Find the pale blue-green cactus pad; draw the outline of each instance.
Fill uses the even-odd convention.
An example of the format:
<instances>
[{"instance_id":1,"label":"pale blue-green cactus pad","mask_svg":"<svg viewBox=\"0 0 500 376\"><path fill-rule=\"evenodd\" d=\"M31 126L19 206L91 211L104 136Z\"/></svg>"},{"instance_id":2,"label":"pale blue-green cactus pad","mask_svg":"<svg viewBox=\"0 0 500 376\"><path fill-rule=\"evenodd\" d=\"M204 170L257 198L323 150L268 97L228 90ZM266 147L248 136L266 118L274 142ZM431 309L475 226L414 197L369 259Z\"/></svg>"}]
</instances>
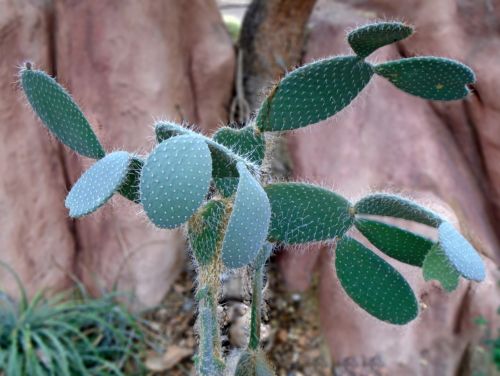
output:
<instances>
[{"instance_id":1,"label":"pale blue-green cactus pad","mask_svg":"<svg viewBox=\"0 0 500 376\"><path fill-rule=\"evenodd\" d=\"M161 228L175 228L186 222L195 212L205 199L210 185L212 165L209 148L203 139L189 135L183 135L170 138L160 143L148 157L142 169L140 184L141 202L148 217L155 225Z\"/></svg>"},{"instance_id":2,"label":"pale blue-green cactus pad","mask_svg":"<svg viewBox=\"0 0 500 376\"><path fill-rule=\"evenodd\" d=\"M468 241L448 222L444 222L438 227L439 243L447 258L460 275L468 279L480 282L485 279L485 266L480 256Z\"/></svg>"},{"instance_id":3,"label":"pale blue-green cactus pad","mask_svg":"<svg viewBox=\"0 0 500 376\"><path fill-rule=\"evenodd\" d=\"M238 162L237 167L240 176L232 211L227 227L223 242L222 251L222 259L225 266L229 268L238 268L247 265L253 261L257 255L267 236L271 213L268 197L259 183L250 173L242 162Z\"/></svg>"},{"instance_id":4,"label":"pale blue-green cactus pad","mask_svg":"<svg viewBox=\"0 0 500 376\"><path fill-rule=\"evenodd\" d=\"M109 154L98 161L81 176L72 188L67 197L64 205L69 209L69 215L74 218L81 217L94 211L108 201L111 197L120 187L127 177L132 156L128 153L123 151L117 151Z\"/></svg>"},{"instance_id":5,"label":"pale blue-green cactus pad","mask_svg":"<svg viewBox=\"0 0 500 376\"><path fill-rule=\"evenodd\" d=\"M35 112L46 126L57 139L81 155L96 159L102 158L105 154L104 150L80 109L62 86L57 83L54 79L42 71L29 69L23 69L21 72L21 84L28 100Z\"/></svg>"}]
</instances>

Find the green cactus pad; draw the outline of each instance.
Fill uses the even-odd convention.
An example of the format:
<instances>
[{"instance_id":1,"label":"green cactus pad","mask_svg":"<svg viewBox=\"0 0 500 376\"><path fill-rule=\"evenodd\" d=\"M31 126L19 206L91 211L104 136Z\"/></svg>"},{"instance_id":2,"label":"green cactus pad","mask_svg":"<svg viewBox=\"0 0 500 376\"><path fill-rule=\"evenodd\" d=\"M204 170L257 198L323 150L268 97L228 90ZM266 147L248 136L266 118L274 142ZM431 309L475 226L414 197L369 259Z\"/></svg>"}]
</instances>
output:
<instances>
[{"instance_id":1,"label":"green cactus pad","mask_svg":"<svg viewBox=\"0 0 500 376\"><path fill-rule=\"evenodd\" d=\"M224 220L226 210L226 206L223 201L210 200L204 207L199 210L197 214L190 219L189 224L188 233L190 244L197 261L201 265L208 265L212 260L216 253L217 245L223 236Z\"/></svg>"},{"instance_id":2,"label":"green cactus pad","mask_svg":"<svg viewBox=\"0 0 500 376\"><path fill-rule=\"evenodd\" d=\"M376 22L378 23L369 24L362 26L350 32L347 37L348 42L353 50L359 57L364 58L366 57L379 48L389 44L391 44L409 37L413 32L412 27L399 22Z\"/></svg>"},{"instance_id":3,"label":"green cactus pad","mask_svg":"<svg viewBox=\"0 0 500 376\"><path fill-rule=\"evenodd\" d=\"M46 126L57 139L73 150L82 155L90 158L99 159L105 156L105 152L80 109L62 86L57 83L54 79L42 71L29 69L23 69L20 74L22 87L30 104L35 112Z\"/></svg>"},{"instance_id":4,"label":"green cactus pad","mask_svg":"<svg viewBox=\"0 0 500 376\"><path fill-rule=\"evenodd\" d=\"M421 267L427 254L432 247L434 243L430 240L424 237L392 225L372 220L357 218L355 224L359 231L375 246L385 254L404 263Z\"/></svg>"},{"instance_id":5,"label":"green cactus pad","mask_svg":"<svg viewBox=\"0 0 500 376\"><path fill-rule=\"evenodd\" d=\"M213 140L219 144L223 145L230 149L237 154L245 158L259 167L263 161L265 150L265 139L261 134L257 134L252 127L247 127L240 129L235 129L227 127L220 128L213 136ZM212 153L213 163L213 176L217 189L226 197L231 196L236 190L238 182L238 175L235 167L235 163L231 162L224 153Z\"/></svg>"},{"instance_id":6,"label":"green cactus pad","mask_svg":"<svg viewBox=\"0 0 500 376\"><path fill-rule=\"evenodd\" d=\"M65 205L69 210L69 215L74 218L81 217L96 210L109 200L112 196L120 187L127 177L132 158L129 153L122 151L117 151L109 154L98 161L81 176L72 188L65 200Z\"/></svg>"},{"instance_id":7,"label":"green cactus pad","mask_svg":"<svg viewBox=\"0 0 500 376\"><path fill-rule=\"evenodd\" d=\"M396 195L380 193L376 193L367 196L363 198L355 204L355 209L357 214L371 215L386 216L404 219L413 221L437 228L443 221L437 214L427 209L408 199Z\"/></svg>"},{"instance_id":8,"label":"green cactus pad","mask_svg":"<svg viewBox=\"0 0 500 376\"><path fill-rule=\"evenodd\" d=\"M345 198L318 186L300 183L277 183L266 186L265 190L270 200L272 214L269 235L269 241L274 242L278 241L289 244L298 244L310 242L328 240L343 235L353 224L352 206Z\"/></svg>"},{"instance_id":9,"label":"green cactus pad","mask_svg":"<svg viewBox=\"0 0 500 376\"><path fill-rule=\"evenodd\" d=\"M275 374L272 368L268 363L266 359L264 354L260 351L247 350L242 353L239 359L234 375L237 376L274 376Z\"/></svg>"},{"instance_id":10,"label":"green cactus pad","mask_svg":"<svg viewBox=\"0 0 500 376\"><path fill-rule=\"evenodd\" d=\"M182 135L192 135L196 133L191 130L180 125L172 122L162 121L158 121L160 122L155 123L155 133L158 144L172 137Z\"/></svg>"},{"instance_id":11,"label":"green cactus pad","mask_svg":"<svg viewBox=\"0 0 500 376\"><path fill-rule=\"evenodd\" d=\"M261 186L249 172L243 163L239 162L237 166L240 177L231 215L226 230L223 242L222 251L222 259L225 266L229 268L238 268L247 265L253 261L265 240L268 232L271 213L269 201L266 194Z\"/></svg>"},{"instance_id":12,"label":"green cactus pad","mask_svg":"<svg viewBox=\"0 0 500 376\"><path fill-rule=\"evenodd\" d=\"M425 259L423 265L423 276L426 281L433 280L437 280L446 291L451 292L457 288L459 281L459 274L446 257L445 253L438 243L431 248L431 249Z\"/></svg>"},{"instance_id":13,"label":"green cactus pad","mask_svg":"<svg viewBox=\"0 0 500 376\"><path fill-rule=\"evenodd\" d=\"M227 127L222 127L214 134L213 139L216 142L227 147L238 154L257 165L261 165L265 154L265 140L262 134L258 133L251 127L248 126L241 129L235 129Z\"/></svg>"},{"instance_id":14,"label":"green cactus pad","mask_svg":"<svg viewBox=\"0 0 500 376\"><path fill-rule=\"evenodd\" d=\"M263 131L282 131L300 128L327 119L347 106L369 82L373 74L372 66L355 56L343 56L318 61L299 68L287 75L263 103L259 111L256 121L258 128Z\"/></svg>"},{"instance_id":15,"label":"green cactus pad","mask_svg":"<svg viewBox=\"0 0 500 376\"><path fill-rule=\"evenodd\" d=\"M413 95L427 99L448 101L461 99L467 96L469 92L467 85L475 82L475 76L473 71L467 66L454 60L437 57L413 57L384 63L374 66L375 73L387 79L397 87L402 90Z\"/></svg>"},{"instance_id":16,"label":"green cactus pad","mask_svg":"<svg viewBox=\"0 0 500 376\"><path fill-rule=\"evenodd\" d=\"M485 266L480 256L469 242L448 222L444 222L438 227L439 241L440 246L447 258L460 275L462 275L464 278L480 282L485 279Z\"/></svg>"},{"instance_id":17,"label":"green cactus pad","mask_svg":"<svg viewBox=\"0 0 500 376\"><path fill-rule=\"evenodd\" d=\"M133 202L138 203L140 202L140 192L139 188L141 171L144 164L144 160L137 157L133 157L129 166L129 170L127 176L125 180L120 187L118 191L121 195Z\"/></svg>"},{"instance_id":18,"label":"green cactus pad","mask_svg":"<svg viewBox=\"0 0 500 376\"><path fill-rule=\"evenodd\" d=\"M344 237L339 242L336 249L335 264L338 277L342 286L348 295L363 309L380 320L401 325L413 320L418 314L418 303L412 290L405 279L394 268L381 258L357 241L348 237Z\"/></svg>"},{"instance_id":19,"label":"green cactus pad","mask_svg":"<svg viewBox=\"0 0 500 376\"><path fill-rule=\"evenodd\" d=\"M210 186L212 164L209 149L204 140L190 135L184 135L171 138L160 143L149 156L143 167L140 183L141 201L148 217L155 225L161 228L175 228L187 221L195 212L204 200Z\"/></svg>"}]
</instances>

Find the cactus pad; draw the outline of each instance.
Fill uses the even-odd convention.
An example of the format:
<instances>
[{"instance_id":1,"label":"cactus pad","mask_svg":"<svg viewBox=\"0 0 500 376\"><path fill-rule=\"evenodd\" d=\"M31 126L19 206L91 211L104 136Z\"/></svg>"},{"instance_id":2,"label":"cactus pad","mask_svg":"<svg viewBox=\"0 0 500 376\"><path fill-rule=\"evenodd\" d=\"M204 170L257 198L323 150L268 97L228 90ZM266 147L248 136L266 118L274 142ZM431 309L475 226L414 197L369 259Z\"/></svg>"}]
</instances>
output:
<instances>
[{"instance_id":1,"label":"cactus pad","mask_svg":"<svg viewBox=\"0 0 500 376\"><path fill-rule=\"evenodd\" d=\"M183 135L170 138L160 143L148 157L143 167L140 183L140 198L147 216L157 226L161 228L175 228L187 221L195 212L202 203L206 196L210 185L212 164L209 149L204 140L190 135Z\"/></svg>"},{"instance_id":2,"label":"cactus pad","mask_svg":"<svg viewBox=\"0 0 500 376\"><path fill-rule=\"evenodd\" d=\"M454 60L437 57L414 57L384 63L374 66L375 73L387 79L398 88L406 92L426 99L447 101L461 99L467 96L469 92L467 85L475 82L475 76L473 71L467 66Z\"/></svg>"},{"instance_id":3,"label":"cactus pad","mask_svg":"<svg viewBox=\"0 0 500 376\"><path fill-rule=\"evenodd\" d=\"M345 198L318 186L300 183L277 183L266 186L265 190L270 200L272 214L269 235L269 240L273 242L279 241L289 244L296 244L333 239L344 234L353 224L352 206Z\"/></svg>"},{"instance_id":4,"label":"cactus pad","mask_svg":"<svg viewBox=\"0 0 500 376\"><path fill-rule=\"evenodd\" d=\"M72 188L65 200L65 205L69 210L69 215L74 218L81 217L96 210L109 200L114 193L118 190L127 177L132 158L129 153L122 151L117 151L109 154L98 161L81 176Z\"/></svg>"},{"instance_id":5,"label":"cactus pad","mask_svg":"<svg viewBox=\"0 0 500 376\"><path fill-rule=\"evenodd\" d=\"M412 290L405 279L388 263L357 241L349 237L345 237L339 241L336 249L335 264L338 277L342 286L348 295L363 309L380 320L399 325L405 324L414 319L418 314L418 303Z\"/></svg>"},{"instance_id":6,"label":"cactus pad","mask_svg":"<svg viewBox=\"0 0 500 376\"><path fill-rule=\"evenodd\" d=\"M271 94L266 98L259 111L256 121L258 128L263 131L284 131L303 127L327 119L347 106L369 82L373 74L372 66L355 56L343 56L318 61L299 68L284 77Z\"/></svg>"},{"instance_id":7,"label":"cactus pad","mask_svg":"<svg viewBox=\"0 0 500 376\"><path fill-rule=\"evenodd\" d=\"M353 50L359 57L364 58L366 57L379 48L384 46L404 39L410 36L413 32L412 27L399 22L376 22L378 23L368 24L358 28L350 32L347 37L348 42Z\"/></svg>"},{"instance_id":8,"label":"cactus pad","mask_svg":"<svg viewBox=\"0 0 500 376\"><path fill-rule=\"evenodd\" d=\"M377 221L359 218L354 222L357 228L373 245L387 255L397 260L412 265L421 267L427 254L432 247L434 243L430 240L424 237L392 225Z\"/></svg>"},{"instance_id":9,"label":"cactus pad","mask_svg":"<svg viewBox=\"0 0 500 376\"><path fill-rule=\"evenodd\" d=\"M240 129L235 129L227 127L220 128L213 136L213 141L225 146L237 154L245 158L259 167L263 161L265 150L265 139L261 134L257 134L252 127L247 127ZM213 164L213 175L216 186L221 193L227 197L233 194L236 190L238 182L238 175L235 167L235 163L231 163L225 154L218 152L212 152Z\"/></svg>"},{"instance_id":10,"label":"cactus pad","mask_svg":"<svg viewBox=\"0 0 500 376\"><path fill-rule=\"evenodd\" d=\"M129 166L129 170L127 176L125 180L120 187L118 191L121 195L130 200L136 203L140 203L140 192L139 188L141 171L144 164L144 162L141 158L133 157L131 161Z\"/></svg>"},{"instance_id":11,"label":"cactus pad","mask_svg":"<svg viewBox=\"0 0 500 376\"><path fill-rule=\"evenodd\" d=\"M444 222L438 227L439 241L440 246L447 258L460 275L468 279L480 282L485 279L485 267L483 262L479 255L469 242L448 222Z\"/></svg>"},{"instance_id":12,"label":"cactus pad","mask_svg":"<svg viewBox=\"0 0 500 376\"><path fill-rule=\"evenodd\" d=\"M239 162L237 166L240 177L231 215L227 226L222 248L222 259L225 266L229 268L238 268L247 265L253 261L257 255L266 238L268 231L271 213L269 201L267 196L261 186L249 172L243 163Z\"/></svg>"},{"instance_id":13,"label":"cactus pad","mask_svg":"<svg viewBox=\"0 0 500 376\"><path fill-rule=\"evenodd\" d=\"M208 265L212 260L216 253L217 244L222 240L224 227L224 220L226 209L226 205L221 201L211 200L190 219L189 224L188 232L190 244L198 264L203 265Z\"/></svg>"},{"instance_id":14,"label":"cactus pad","mask_svg":"<svg viewBox=\"0 0 500 376\"><path fill-rule=\"evenodd\" d=\"M20 74L22 87L30 104L35 112L50 131L56 138L73 150L82 155L90 158L99 159L105 156L105 152L80 109L62 86L57 83L54 79L42 71L29 69L23 69Z\"/></svg>"},{"instance_id":15,"label":"cactus pad","mask_svg":"<svg viewBox=\"0 0 500 376\"><path fill-rule=\"evenodd\" d=\"M442 248L436 243L431 249L425 259L423 265L423 273L425 281L435 280L439 281L442 287L449 292L455 290L458 285L460 275L451 264L447 258Z\"/></svg>"},{"instance_id":16,"label":"cactus pad","mask_svg":"<svg viewBox=\"0 0 500 376\"><path fill-rule=\"evenodd\" d=\"M424 224L433 227L438 227L443 221L437 214L427 209L408 199L395 195L389 194L377 193L366 196L355 204L355 209L357 214L387 216L409 220Z\"/></svg>"},{"instance_id":17,"label":"cactus pad","mask_svg":"<svg viewBox=\"0 0 500 376\"><path fill-rule=\"evenodd\" d=\"M173 122L160 121L155 124L155 133L158 144L172 137L182 135L190 135L196 133L191 130Z\"/></svg>"},{"instance_id":18,"label":"cactus pad","mask_svg":"<svg viewBox=\"0 0 500 376\"><path fill-rule=\"evenodd\" d=\"M235 129L227 127L220 128L213 136L213 140L218 143L227 147L236 153L257 165L261 165L265 152L265 140L262 134L257 133L253 128L248 126L241 129Z\"/></svg>"}]
</instances>

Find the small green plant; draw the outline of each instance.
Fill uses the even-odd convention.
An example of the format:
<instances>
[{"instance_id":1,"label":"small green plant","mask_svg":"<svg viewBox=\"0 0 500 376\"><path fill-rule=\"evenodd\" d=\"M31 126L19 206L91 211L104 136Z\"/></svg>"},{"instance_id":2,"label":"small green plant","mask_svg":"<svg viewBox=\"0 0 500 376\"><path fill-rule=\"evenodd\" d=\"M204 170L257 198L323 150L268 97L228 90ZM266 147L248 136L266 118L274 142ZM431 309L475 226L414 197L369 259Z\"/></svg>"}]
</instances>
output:
<instances>
[{"instance_id":1,"label":"small green plant","mask_svg":"<svg viewBox=\"0 0 500 376\"><path fill-rule=\"evenodd\" d=\"M64 293L49 299L45 298L43 293L38 293L29 301L25 290L19 279L15 276L21 292L21 299L17 302L1 291L0 293L0 370L7 376L66 376L70 375L79 376L115 376L141 374L144 370L140 357L144 348L144 340L138 318L127 312L125 308L116 302L117 294L106 294L96 299L89 297L83 289L73 293Z\"/></svg>"},{"instance_id":2,"label":"small green plant","mask_svg":"<svg viewBox=\"0 0 500 376\"><path fill-rule=\"evenodd\" d=\"M186 224L191 248L198 267L198 314L199 351L195 361L197 372L202 375L221 375L225 368L217 314L222 274L228 270L249 267L253 272L253 296L249 343L237 366L235 375L268 375L274 373L259 349L262 281L265 263L275 244L304 244L314 242L336 243L335 264L337 275L345 291L359 306L378 319L394 324L405 324L418 316L419 304L411 288L402 275L386 261L347 234L355 228L383 253L402 262L422 268L425 280L436 279L449 291L457 287L459 276L479 282L486 276L483 262L469 242L444 218L412 201L396 195L377 193L371 194L354 203L335 193L315 185L300 183L261 183L270 179L262 168L266 147L266 133L293 130L327 119L346 107L376 75L388 80L400 89L414 95L433 100L457 100L469 95L468 85L475 81L474 72L468 67L453 60L436 57L418 57L373 64L364 59L378 48L408 37L413 31L409 26L396 22L382 22L361 27L349 33L348 40L355 54L324 59L301 67L286 75L270 92L255 117L243 129L221 128L209 138L177 123L162 121L155 124L157 145L148 156L138 156L125 151L106 153L80 110L65 90L51 77L27 64L20 73L22 87L31 106L55 137L80 154L98 160L76 183L67 196L66 205L71 216L76 218L94 212L117 192L142 206L147 217L158 227L172 229ZM436 228L437 241L384 222L381 217L400 218Z\"/></svg>"}]
</instances>

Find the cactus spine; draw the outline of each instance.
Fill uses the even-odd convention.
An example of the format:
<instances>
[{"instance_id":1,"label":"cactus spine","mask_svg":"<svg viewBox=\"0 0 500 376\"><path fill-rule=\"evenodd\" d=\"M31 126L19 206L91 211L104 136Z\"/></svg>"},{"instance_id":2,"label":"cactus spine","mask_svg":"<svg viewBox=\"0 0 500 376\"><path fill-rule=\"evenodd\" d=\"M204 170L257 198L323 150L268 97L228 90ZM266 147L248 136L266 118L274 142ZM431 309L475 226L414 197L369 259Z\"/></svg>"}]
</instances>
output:
<instances>
[{"instance_id":1,"label":"cactus spine","mask_svg":"<svg viewBox=\"0 0 500 376\"><path fill-rule=\"evenodd\" d=\"M422 268L425 280L437 279L448 292L457 287L460 276L479 282L485 278L485 265L470 243L449 223L439 215L410 200L394 195L374 193L353 204L338 194L314 185L298 183L279 183L263 184L261 179L266 143L265 133L292 130L313 124L332 116L348 106L376 74L410 94L433 100L454 100L466 97L476 77L470 68L454 60L432 57L409 58L374 65L365 59L377 49L410 36L413 28L398 22L383 22L364 26L349 33L347 39L355 54L324 59L301 67L285 76L265 99L255 119L240 130L224 127L209 138L174 122L159 122L154 125L158 144L148 156L138 156L122 151L106 154L83 114L66 91L52 78L28 64L20 73L22 88L34 111L54 136L75 152L99 160L82 175L67 196L66 204L72 217L79 217L95 211L117 192L141 206L152 223L161 228L174 228L187 224L189 242L198 271L198 288L196 296L199 306L197 325L200 342L195 368L200 375L223 375L224 363L217 313L221 286L221 275L229 269L250 268L253 272L253 294L249 344L237 363L236 375L270 375L274 373L259 347L264 266L275 244L337 243L335 262L337 275L345 292L365 311L381 320L400 325L413 320L418 315L418 302L410 286L399 272L371 250L346 234L355 227L377 248L392 258ZM404 219L433 227L438 235L437 242L385 222L379 217Z\"/></svg>"}]
</instances>

